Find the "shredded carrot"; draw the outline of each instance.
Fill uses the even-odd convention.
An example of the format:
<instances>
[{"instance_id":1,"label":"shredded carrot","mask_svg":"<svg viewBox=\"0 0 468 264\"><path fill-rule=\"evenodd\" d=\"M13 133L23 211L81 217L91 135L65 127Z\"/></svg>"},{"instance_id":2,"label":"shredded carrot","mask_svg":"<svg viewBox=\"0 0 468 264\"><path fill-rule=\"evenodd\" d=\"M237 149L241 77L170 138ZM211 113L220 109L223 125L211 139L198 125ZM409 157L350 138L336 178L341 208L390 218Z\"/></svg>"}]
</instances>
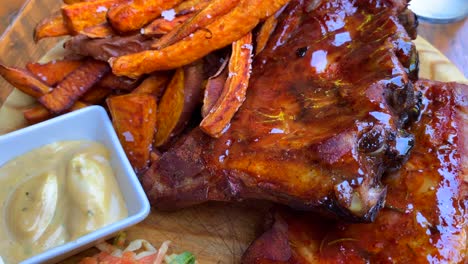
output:
<instances>
[{"instance_id":1,"label":"shredded carrot","mask_svg":"<svg viewBox=\"0 0 468 264\"><path fill-rule=\"evenodd\" d=\"M138 239L130 242L126 248L124 248L125 240L125 234L120 234L117 239L119 243L113 245L106 242L101 243L96 246L101 252L91 257L87 257L81 260L78 264L163 264L169 247L170 241L163 242L159 250L155 249L147 240Z\"/></svg>"}]
</instances>

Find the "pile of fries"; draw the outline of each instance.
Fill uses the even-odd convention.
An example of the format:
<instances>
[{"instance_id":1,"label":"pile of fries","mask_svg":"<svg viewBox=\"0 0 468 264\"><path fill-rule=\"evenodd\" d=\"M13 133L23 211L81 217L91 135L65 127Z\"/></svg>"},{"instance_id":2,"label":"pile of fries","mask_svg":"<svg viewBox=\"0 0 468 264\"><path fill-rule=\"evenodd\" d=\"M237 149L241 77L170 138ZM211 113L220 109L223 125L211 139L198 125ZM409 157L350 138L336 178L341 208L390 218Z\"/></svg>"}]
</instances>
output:
<instances>
[{"instance_id":1,"label":"pile of fries","mask_svg":"<svg viewBox=\"0 0 468 264\"><path fill-rule=\"evenodd\" d=\"M70 50L69 55L61 59L42 64L34 62L28 63L24 69L10 67L0 64L0 75L18 89L31 96L37 98L38 104L24 111L24 117L31 125L61 114L91 105L102 105L109 110L116 131L130 161L137 172L142 172L159 156L157 151L166 149L182 131L200 115L197 111L201 108L201 121L199 125L204 132L213 137L222 135L245 98L251 72L253 53L257 54L263 50L276 26L276 20L288 0L125 0L65 0L59 12L39 22L33 33L36 41L49 37L69 36L65 48Z\"/></svg>"}]
</instances>

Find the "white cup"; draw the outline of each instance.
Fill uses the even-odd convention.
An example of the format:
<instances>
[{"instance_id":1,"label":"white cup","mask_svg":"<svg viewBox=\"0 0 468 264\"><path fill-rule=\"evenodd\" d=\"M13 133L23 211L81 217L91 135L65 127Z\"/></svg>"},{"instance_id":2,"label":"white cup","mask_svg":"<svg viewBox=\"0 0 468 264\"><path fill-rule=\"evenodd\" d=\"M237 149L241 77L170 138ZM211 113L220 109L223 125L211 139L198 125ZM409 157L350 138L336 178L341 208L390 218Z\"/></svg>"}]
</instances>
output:
<instances>
[{"instance_id":1,"label":"white cup","mask_svg":"<svg viewBox=\"0 0 468 264\"><path fill-rule=\"evenodd\" d=\"M468 0L411 0L409 4L409 8L419 17L429 22L440 23L448 23L460 20L464 18L468 15Z\"/></svg>"}]
</instances>

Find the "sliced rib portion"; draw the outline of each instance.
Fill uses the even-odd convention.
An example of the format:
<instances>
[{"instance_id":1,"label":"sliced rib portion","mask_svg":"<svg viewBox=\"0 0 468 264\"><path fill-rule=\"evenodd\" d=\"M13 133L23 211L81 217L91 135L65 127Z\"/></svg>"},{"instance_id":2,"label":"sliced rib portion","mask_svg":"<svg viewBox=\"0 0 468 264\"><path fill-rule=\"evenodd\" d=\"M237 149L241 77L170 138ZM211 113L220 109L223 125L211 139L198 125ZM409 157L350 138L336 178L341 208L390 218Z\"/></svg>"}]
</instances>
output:
<instances>
[{"instance_id":1,"label":"sliced rib portion","mask_svg":"<svg viewBox=\"0 0 468 264\"><path fill-rule=\"evenodd\" d=\"M412 136L402 129L411 116L415 106L414 91L410 76L417 76L417 56L410 38L399 21L398 14L405 9L391 1L364 1L338 0L324 1L313 9L310 1L291 1L278 19L278 25L266 47L255 59L246 99L223 135L214 140L196 129L165 154L141 179L154 206L162 208L176 208L209 200L266 199L289 205L295 208L320 211L325 214L343 217L349 220L366 221L372 220L384 200L386 189L380 182L381 175L389 168L397 168L405 158L412 145Z\"/></svg>"},{"instance_id":2,"label":"sliced rib portion","mask_svg":"<svg viewBox=\"0 0 468 264\"><path fill-rule=\"evenodd\" d=\"M294 263L298 264L315 263L464 263L467 243L468 211L467 186L467 157L468 145L466 140L468 116L468 86L452 83L448 84L428 81L419 81L416 85L423 93L423 110L420 120L411 129L416 138L416 144L407 163L400 171L387 175L384 180L388 187L387 200L385 206L372 224L352 224L340 222L333 223L315 215L282 210L273 214L273 219L268 219L272 227L250 245L243 258L243 264L264 263Z\"/></svg>"}]
</instances>

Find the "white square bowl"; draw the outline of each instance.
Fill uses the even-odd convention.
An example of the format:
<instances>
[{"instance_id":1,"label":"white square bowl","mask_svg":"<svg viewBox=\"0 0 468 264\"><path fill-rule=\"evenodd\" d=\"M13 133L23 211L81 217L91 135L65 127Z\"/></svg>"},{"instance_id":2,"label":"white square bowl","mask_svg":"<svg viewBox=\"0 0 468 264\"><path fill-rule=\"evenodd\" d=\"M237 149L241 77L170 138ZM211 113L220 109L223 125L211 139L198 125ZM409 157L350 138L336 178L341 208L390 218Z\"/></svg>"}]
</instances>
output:
<instances>
[{"instance_id":1,"label":"white square bowl","mask_svg":"<svg viewBox=\"0 0 468 264\"><path fill-rule=\"evenodd\" d=\"M28 127L0 136L0 167L11 159L37 148L57 141L72 140L90 140L99 142L105 145L110 152L111 156L110 162L114 172L128 210L128 217L92 232L72 241L46 251L21 262L25 264L36 263L53 263L64 259L92 246L99 242L109 238L118 231L142 221L150 213L150 204L128 159L121 145L106 111L101 106L92 106L63 115L35 125Z\"/></svg>"}]
</instances>

